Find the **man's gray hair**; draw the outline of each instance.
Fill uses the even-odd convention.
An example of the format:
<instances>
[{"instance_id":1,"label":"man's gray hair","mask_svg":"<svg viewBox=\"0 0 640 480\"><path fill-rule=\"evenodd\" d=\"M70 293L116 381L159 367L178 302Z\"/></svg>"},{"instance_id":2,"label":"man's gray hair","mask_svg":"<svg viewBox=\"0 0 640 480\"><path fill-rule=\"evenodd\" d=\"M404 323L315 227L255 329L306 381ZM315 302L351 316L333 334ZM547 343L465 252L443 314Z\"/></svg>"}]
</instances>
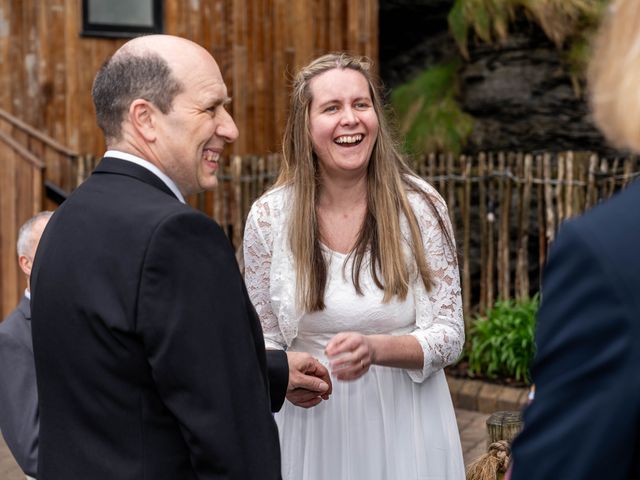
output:
<instances>
[{"instance_id":1,"label":"man's gray hair","mask_svg":"<svg viewBox=\"0 0 640 480\"><path fill-rule=\"evenodd\" d=\"M34 226L41 220L48 220L54 212L50 211L43 211L38 213L25 222L19 229L17 243L17 252L18 256L27 255L31 250L34 245L33 230Z\"/></svg>"},{"instance_id":2,"label":"man's gray hair","mask_svg":"<svg viewBox=\"0 0 640 480\"><path fill-rule=\"evenodd\" d=\"M155 53L143 52L121 52L107 60L102 66L95 77L92 89L92 95L96 113L97 123L104 133L108 143L113 140L117 141L121 139L121 125L132 102L137 99L144 99L152 103L164 114L168 113L171 109L175 96L182 91L183 86L174 76L166 60Z\"/></svg>"}]
</instances>

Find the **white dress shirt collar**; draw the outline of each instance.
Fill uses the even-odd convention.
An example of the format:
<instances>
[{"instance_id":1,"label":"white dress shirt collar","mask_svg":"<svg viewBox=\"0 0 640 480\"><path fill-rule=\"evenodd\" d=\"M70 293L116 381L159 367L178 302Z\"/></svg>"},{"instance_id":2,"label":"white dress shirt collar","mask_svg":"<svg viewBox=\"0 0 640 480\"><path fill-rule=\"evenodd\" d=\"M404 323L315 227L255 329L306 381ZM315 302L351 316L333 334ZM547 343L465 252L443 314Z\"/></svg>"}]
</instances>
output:
<instances>
[{"instance_id":1,"label":"white dress shirt collar","mask_svg":"<svg viewBox=\"0 0 640 480\"><path fill-rule=\"evenodd\" d=\"M116 158L134 163L150 171L163 181L178 199L181 203L186 203L183 196L173 181L155 165L144 159L135 155L117 150L109 150L103 155L106 157Z\"/></svg>"}]
</instances>

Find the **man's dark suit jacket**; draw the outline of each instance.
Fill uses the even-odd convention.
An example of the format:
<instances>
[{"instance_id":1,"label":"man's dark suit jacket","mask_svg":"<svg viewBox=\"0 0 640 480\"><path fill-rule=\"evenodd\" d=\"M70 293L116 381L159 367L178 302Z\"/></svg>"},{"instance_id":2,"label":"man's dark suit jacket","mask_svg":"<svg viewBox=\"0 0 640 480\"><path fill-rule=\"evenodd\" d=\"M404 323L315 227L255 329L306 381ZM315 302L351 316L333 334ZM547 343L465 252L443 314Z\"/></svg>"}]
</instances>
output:
<instances>
[{"instance_id":1,"label":"man's dark suit jacket","mask_svg":"<svg viewBox=\"0 0 640 480\"><path fill-rule=\"evenodd\" d=\"M21 469L28 475L35 477L37 469L38 445L38 403L31 331L31 313L29 299L23 295L17 307L0 325L0 428L7 444Z\"/></svg>"},{"instance_id":2,"label":"man's dark suit jacket","mask_svg":"<svg viewBox=\"0 0 640 480\"><path fill-rule=\"evenodd\" d=\"M39 478L43 480L89 479L94 480L270 479L280 477L280 456L277 430L270 410L269 387L261 327L245 289L231 246L220 227L204 214L178 201L162 181L146 169L125 160L105 158L90 177L59 208L50 221L39 244L32 276L33 339L40 406L40 431ZM281 352L278 383L286 389L286 356Z\"/></svg>"},{"instance_id":3,"label":"man's dark suit jacket","mask_svg":"<svg viewBox=\"0 0 640 480\"><path fill-rule=\"evenodd\" d=\"M582 217L565 223L552 247L544 278L536 337L537 351L532 372L536 388L535 398L524 414L524 429L513 445L513 480L532 479L640 479L640 182L635 182L614 198L594 208Z\"/></svg>"}]
</instances>

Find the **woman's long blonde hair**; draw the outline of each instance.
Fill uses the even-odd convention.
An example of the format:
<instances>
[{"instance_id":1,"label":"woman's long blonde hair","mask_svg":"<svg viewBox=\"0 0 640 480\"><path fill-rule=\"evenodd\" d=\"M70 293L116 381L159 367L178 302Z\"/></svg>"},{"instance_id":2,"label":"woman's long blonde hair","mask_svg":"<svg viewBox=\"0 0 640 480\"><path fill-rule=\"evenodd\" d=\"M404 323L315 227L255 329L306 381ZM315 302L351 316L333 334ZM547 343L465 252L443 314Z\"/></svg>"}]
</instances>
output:
<instances>
[{"instance_id":1,"label":"woman's long blonde hair","mask_svg":"<svg viewBox=\"0 0 640 480\"><path fill-rule=\"evenodd\" d=\"M352 280L358 293L362 294L360 283L360 272L364 264L365 255L369 250L371 259L369 267L375 284L384 291L383 301L388 302L395 296L402 300L406 299L411 281L411 269L403 255L403 237L400 227L400 213L407 219L410 232L410 245L418 273L428 291L432 284L432 275L428 267L419 226L408 200L407 191L418 191L425 199L436 217L450 249L455 257L453 241L432 199L410 180L416 177L398 152L383 112L379 83L370 70L370 63L365 57L355 57L345 53L335 53L319 57L301 69L294 79L290 103L290 109L283 140L283 160L276 186L289 185L293 190L293 207L291 214L289 241L295 262L298 304L305 312L324 310L324 297L327 278L327 264L321 248L318 221L316 210L320 181L318 162L312 146L309 122L309 108L312 98L309 85L311 79L331 69L352 69L362 74L368 82L374 109L379 120L379 129L367 169L367 211L355 245L350 254L353 258Z\"/></svg>"},{"instance_id":2,"label":"woman's long blonde hair","mask_svg":"<svg viewBox=\"0 0 640 480\"><path fill-rule=\"evenodd\" d=\"M611 3L595 42L593 55L589 67L588 77L591 103L595 122L605 135L615 146L630 149L636 152L640 152L640 68L640 0L618 0Z\"/></svg>"}]
</instances>

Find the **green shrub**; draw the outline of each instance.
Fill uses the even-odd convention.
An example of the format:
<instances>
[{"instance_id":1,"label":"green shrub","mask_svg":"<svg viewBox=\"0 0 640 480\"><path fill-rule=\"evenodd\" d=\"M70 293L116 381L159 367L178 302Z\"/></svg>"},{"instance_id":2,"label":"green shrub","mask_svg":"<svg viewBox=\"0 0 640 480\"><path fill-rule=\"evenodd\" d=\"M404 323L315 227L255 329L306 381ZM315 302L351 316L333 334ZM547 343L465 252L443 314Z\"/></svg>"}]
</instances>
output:
<instances>
[{"instance_id":1,"label":"green shrub","mask_svg":"<svg viewBox=\"0 0 640 480\"><path fill-rule=\"evenodd\" d=\"M423 153L440 152L444 151L458 154L462 149L473 128L473 118L462 111L456 99L458 87L457 73L460 66L459 61L455 60L447 63L437 64L425 70L407 83L396 87L392 93L391 100L400 128L405 140L404 148L408 153L416 155Z\"/></svg>"},{"instance_id":2,"label":"green shrub","mask_svg":"<svg viewBox=\"0 0 640 480\"><path fill-rule=\"evenodd\" d=\"M529 369L535 353L534 335L536 314L539 306L539 296L537 293L533 298L519 301L509 300L496 302L495 306L487 312L485 317L477 317L470 328L469 335L470 340L468 354L470 375L479 375L492 379L500 377L509 377L521 382L530 383L530 376Z\"/></svg>"}]
</instances>

